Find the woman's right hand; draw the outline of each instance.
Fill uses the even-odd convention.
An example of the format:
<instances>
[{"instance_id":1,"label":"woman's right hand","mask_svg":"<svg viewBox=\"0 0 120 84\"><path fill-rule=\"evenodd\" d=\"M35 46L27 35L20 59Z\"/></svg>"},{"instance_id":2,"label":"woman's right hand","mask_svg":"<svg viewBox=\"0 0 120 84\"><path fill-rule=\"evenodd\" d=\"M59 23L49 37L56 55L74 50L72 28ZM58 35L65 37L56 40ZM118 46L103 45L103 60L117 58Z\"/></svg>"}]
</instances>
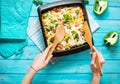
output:
<instances>
[{"instance_id":1,"label":"woman's right hand","mask_svg":"<svg viewBox=\"0 0 120 84\"><path fill-rule=\"evenodd\" d=\"M98 56L98 58L101 66L102 68L105 61L101 53L99 52L98 51L93 45L93 52L91 54L92 61L91 62L91 69L93 73L93 77L94 75L100 77L100 74L98 69L97 69L95 61L97 56Z\"/></svg>"}]
</instances>

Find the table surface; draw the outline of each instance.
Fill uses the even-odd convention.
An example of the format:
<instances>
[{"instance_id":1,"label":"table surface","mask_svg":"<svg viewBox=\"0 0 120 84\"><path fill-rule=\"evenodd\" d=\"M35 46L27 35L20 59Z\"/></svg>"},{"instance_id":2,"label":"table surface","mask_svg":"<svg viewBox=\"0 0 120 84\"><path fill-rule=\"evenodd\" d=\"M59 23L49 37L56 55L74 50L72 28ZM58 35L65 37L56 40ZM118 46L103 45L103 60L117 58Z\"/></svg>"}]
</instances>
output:
<instances>
[{"instance_id":1,"label":"table surface","mask_svg":"<svg viewBox=\"0 0 120 84\"><path fill-rule=\"evenodd\" d=\"M93 34L94 43L97 48L103 55L106 61L103 68L103 75L101 78L101 84L120 84L120 66L119 68L120 62L120 39L119 41L115 46L111 47L107 47L102 44L104 44L103 39L105 34L110 31L118 31L120 34L120 13L119 15L120 9L120 0L109 0L109 6L107 10L103 15L99 16L95 15L93 11L93 4L95 0L89 0L89 4L87 5L86 6L87 9L100 26L100 29L98 30L94 33ZM87 50L85 51L67 56L64 57L54 64L49 63L47 67L43 70L38 72L35 76L33 80L33 84L39 84L37 83L44 84L90 84L92 73L90 67L90 63L91 59L89 54L91 50ZM0 65L3 67L0 67L0 84L19 84L25 75L34 58L41 52L30 39L31 38L27 37L28 43L26 47L20 52L7 59L3 59L0 55ZM36 10L37 8L33 3L31 13L29 19L29 25L37 18L38 18L37 12ZM44 4L52 2L57 0L43 0Z\"/></svg>"}]
</instances>

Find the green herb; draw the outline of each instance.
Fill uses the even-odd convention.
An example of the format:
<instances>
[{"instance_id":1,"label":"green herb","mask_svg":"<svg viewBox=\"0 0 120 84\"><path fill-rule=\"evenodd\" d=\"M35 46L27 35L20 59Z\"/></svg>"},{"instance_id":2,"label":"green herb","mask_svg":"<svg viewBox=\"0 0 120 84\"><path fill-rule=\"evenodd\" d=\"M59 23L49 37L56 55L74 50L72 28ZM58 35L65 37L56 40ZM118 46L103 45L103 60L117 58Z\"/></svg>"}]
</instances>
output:
<instances>
[{"instance_id":1,"label":"green herb","mask_svg":"<svg viewBox=\"0 0 120 84\"><path fill-rule=\"evenodd\" d=\"M67 43L70 37L68 35L67 38L66 36L64 40L65 40Z\"/></svg>"},{"instance_id":2,"label":"green herb","mask_svg":"<svg viewBox=\"0 0 120 84\"><path fill-rule=\"evenodd\" d=\"M63 18L63 22L71 22L72 19L70 15L66 14L64 14L62 20Z\"/></svg>"},{"instance_id":3,"label":"green herb","mask_svg":"<svg viewBox=\"0 0 120 84\"><path fill-rule=\"evenodd\" d=\"M71 29L71 26L68 22L67 27L69 29Z\"/></svg>"},{"instance_id":4,"label":"green herb","mask_svg":"<svg viewBox=\"0 0 120 84\"><path fill-rule=\"evenodd\" d=\"M105 35L104 39L104 43L109 46L113 46L114 45L118 42L119 36L120 35L116 32L110 32L106 35Z\"/></svg>"},{"instance_id":5,"label":"green herb","mask_svg":"<svg viewBox=\"0 0 120 84\"><path fill-rule=\"evenodd\" d=\"M58 24L55 24L55 28L59 27L58 26Z\"/></svg>"},{"instance_id":6,"label":"green herb","mask_svg":"<svg viewBox=\"0 0 120 84\"><path fill-rule=\"evenodd\" d=\"M90 2L88 0L84 0L84 3L87 4Z\"/></svg>"},{"instance_id":7,"label":"green herb","mask_svg":"<svg viewBox=\"0 0 120 84\"><path fill-rule=\"evenodd\" d=\"M50 31L55 27L53 26L49 26L45 29L48 31Z\"/></svg>"},{"instance_id":8,"label":"green herb","mask_svg":"<svg viewBox=\"0 0 120 84\"><path fill-rule=\"evenodd\" d=\"M78 39L79 37L78 33L74 30L72 31L71 32L74 37L74 39Z\"/></svg>"},{"instance_id":9,"label":"green herb","mask_svg":"<svg viewBox=\"0 0 120 84\"><path fill-rule=\"evenodd\" d=\"M74 30L70 32L72 33L72 35L76 34L76 31Z\"/></svg>"},{"instance_id":10,"label":"green herb","mask_svg":"<svg viewBox=\"0 0 120 84\"><path fill-rule=\"evenodd\" d=\"M79 38L77 32L74 37L74 39L78 39Z\"/></svg>"},{"instance_id":11,"label":"green herb","mask_svg":"<svg viewBox=\"0 0 120 84\"><path fill-rule=\"evenodd\" d=\"M75 12L77 16L79 14L79 10L77 10Z\"/></svg>"},{"instance_id":12,"label":"green herb","mask_svg":"<svg viewBox=\"0 0 120 84\"><path fill-rule=\"evenodd\" d=\"M68 50L71 48L69 46L65 46L65 49Z\"/></svg>"},{"instance_id":13,"label":"green herb","mask_svg":"<svg viewBox=\"0 0 120 84\"><path fill-rule=\"evenodd\" d=\"M55 38L56 37L51 37L50 42L53 43Z\"/></svg>"},{"instance_id":14,"label":"green herb","mask_svg":"<svg viewBox=\"0 0 120 84\"><path fill-rule=\"evenodd\" d=\"M48 13L44 13L43 16L44 17L48 17Z\"/></svg>"},{"instance_id":15,"label":"green herb","mask_svg":"<svg viewBox=\"0 0 120 84\"><path fill-rule=\"evenodd\" d=\"M46 31L50 31L51 30L49 26L48 28L47 26Z\"/></svg>"},{"instance_id":16,"label":"green herb","mask_svg":"<svg viewBox=\"0 0 120 84\"><path fill-rule=\"evenodd\" d=\"M50 30L52 30L54 27L55 26L50 26Z\"/></svg>"},{"instance_id":17,"label":"green herb","mask_svg":"<svg viewBox=\"0 0 120 84\"><path fill-rule=\"evenodd\" d=\"M42 0L33 0L33 2L36 6L40 5L44 5L43 4Z\"/></svg>"},{"instance_id":18,"label":"green herb","mask_svg":"<svg viewBox=\"0 0 120 84\"><path fill-rule=\"evenodd\" d=\"M54 23L58 20L53 20L52 18L51 23L55 24Z\"/></svg>"}]
</instances>

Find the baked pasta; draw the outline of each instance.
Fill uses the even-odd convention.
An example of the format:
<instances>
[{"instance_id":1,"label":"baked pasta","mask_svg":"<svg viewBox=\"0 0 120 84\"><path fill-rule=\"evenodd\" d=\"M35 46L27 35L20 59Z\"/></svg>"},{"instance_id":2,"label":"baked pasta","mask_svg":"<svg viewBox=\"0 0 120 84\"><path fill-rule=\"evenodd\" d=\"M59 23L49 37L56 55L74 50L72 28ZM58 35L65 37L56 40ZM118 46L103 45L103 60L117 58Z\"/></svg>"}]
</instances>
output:
<instances>
[{"instance_id":1,"label":"baked pasta","mask_svg":"<svg viewBox=\"0 0 120 84\"><path fill-rule=\"evenodd\" d=\"M53 43L55 36L56 30L60 25L62 23L64 24L65 32L65 36L61 43L58 44L56 48L56 50L68 50L74 47L76 47L82 45L86 42L84 38L83 26L84 20L84 14L82 8L80 6L74 5L76 6L67 6L54 8L49 10L42 13L42 23L45 31L45 35L47 42L48 46L49 45L52 43Z\"/></svg>"}]
</instances>

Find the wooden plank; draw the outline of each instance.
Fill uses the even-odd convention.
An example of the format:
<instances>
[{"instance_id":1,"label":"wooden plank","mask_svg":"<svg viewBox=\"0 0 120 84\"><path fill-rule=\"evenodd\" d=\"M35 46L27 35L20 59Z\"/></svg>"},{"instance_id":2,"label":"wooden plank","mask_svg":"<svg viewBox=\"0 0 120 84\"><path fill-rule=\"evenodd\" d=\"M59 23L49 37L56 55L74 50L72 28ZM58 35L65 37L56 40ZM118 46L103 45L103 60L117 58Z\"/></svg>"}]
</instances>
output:
<instances>
[{"instance_id":1,"label":"wooden plank","mask_svg":"<svg viewBox=\"0 0 120 84\"><path fill-rule=\"evenodd\" d=\"M120 48L116 47L110 47L112 48L104 47L97 47L98 51L102 53L102 54L106 60L119 60L120 58ZM86 60L84 59L88 60L86 59L91 59L90 56L90 50L87 50L79 53L77 53L73 55L73 54L66 56L63 57L63 60Z\"/></svg>"},{"instance_id":2,"label":"wooden plank","mask_svg":"<svg viewBox=\"0 0 120 84\"><path fill-rule=\"evenodd\" d=\"M36 74L32 82L32 84L90 84L92 76L91 74ZM0 84L20 84L20 83L24 77L26 75L24 74L0 74ZM120 80L118 79L120 76L120 74L103 74L105 75L101 77L101 81L100 84L119 84L120 82Z\"/></svg>"},{"instance_id":3,"label":"wooden plank","mask_svg":"<svg viewBox=\"0 0 120 84\"><path fill-rule=\"evenodd\" d=\"M101 80L101 84L119 84L120 82L120 80L117 78L120 78L120 68L118 67L120 64L120 41L113 47L108 47L102 46L103 44L103 38L106 33L113 30L120 32L120 16L118 12L119 10L120 12L120 0L109 0L109 6L110 6L106 12L102 16L98 16L93 13L93 8L92 3L93 5L93 0L90 0L90 4L87 7L87 8L95 19L97 19L97 21L99 24L101 28L96 32L98 33L93 34L94 39L95 43L95 46L97 46L98 50L102 52L105 58L106 60L107 58L105 65L103 69L104 75ZM89 66L90 62L90 58L89 54L90 50L88 50L81 53L78 53L64 57L59 61L55 64L50 64L43 70L39 72L38 73L35 77L33 81L33 84L41 83L42 84L67 84L65 83L72 84L89 84L91 79L91 71ZM28 42L28 46L23 49L24 50L18 53L19 54L14 55L10 58L8 60L4 60L1 56L0 59L0 84L19 84L23 78L23 77L27 71L28 68L32 62L36 55L40 53L39 49L38 49L32 41L28 38L27 37ZM31 15L33 16L31 20L30 18L29 25L35 18L39 18L37 16L36 8L33 4L33 7ZM44 4L45 4L52 1L50 0L46 0ZM67 65L70 64L72 65Z\"/></svg>"},{"instance_id":4,"label":"wooden plank","mask_svg":"<svg viewBox=\"0 0 120 84\"><path fill-rule=\"evenodd\" d=\"M120 3L119 5L120 1L120 0L114 0L116 1L112 0L109 0L109 4L107 5L111 6L120 7ZM55 1L59 1L57 0L43 0L43 3L50 3ZM93 7L93 5L95 1L96 0L89 0L89 4L87 5L92 5Z\"/></svg>"},{"instance_id":5,"label":"wooden plank","mask_svg":"<svg viewBox=\"0 0 120 84\"><path fill-rule=\"evenodd\" d=\"M120 0L107 0L109 1L108 5L111 6L120 7L120 3L119 5L120 1ZM87 5L93 5L95 1L96 0L89 0L89 4Z\"/></svg>"},{"instance_id":6,"label":"wooden plank","mask_svg":"<svg viewBox=\"0 0 120 84\"><path fill-rule=\"evenodd\" d=\"M93 35L94 45L97 46L103 46L104 44L104 40L103 40L105 35L107 34L105 33L101 33L103 32L99 33L94 33ZM118 42L113 46L120 46L120 36Z\"/></svg>"},{"instance_id":7,"label":"wooden plank","mask_svg":"<svg viewBox=\"0 0 120 84\"><path fill-rule=\"evenodd\" d=\"M118 20L96 20L100 27L95 33L98 32L106 33L112 31L116 31L120 33L120 21Z\"/></svg>"},{"instance_id":8,"label":"wooden plank","mask_svg":"<svg viewBox=\"0 0 120 84\"><path fill-rule=\"evenodd\" d=\"M105 13L104 14L100 16L96 15L93 11L93 6L86 6L87 9L90 13L95 19L113 19L114 17L115 20L119 20L120 18L120 14L116 12L120 11L120 7L109 7ZM37 6L33 5L32 10L30 16L34 16L37 17L38 15L37 10Z\"/></svg>"},{"instance_id":9,"label":"wooden plank","mask_svg":"<svg viewBox=\"0 0 120 84\"><path fill-rule=\"evenodd\" d=\"M108 19L112 20L110 19L115 20L120 20L120 14L117 12L120 11L120 7L108 7L108 8L103 15L100 16L95 14L93 11L93 7L91 6L86 6L87 9L94 18L100 20Z\"/></svg>"},{"instance_id":10,"label":"wooden plank","mask_svg":"<svg viewBox=\"0 0 120 84\"><path fill-rule=\"evenodd\" d=\"M35 46L28 45L30 46L26 46L23 50L7 59L8 60L20 60L24 59L25 60L30 60L28 59L32 60L40 53L42 52L34 45ZM118 60L119 58L120 60L120 47L115 47L117 46L112 47L100 46L101 47L97 47L98 51L100 51L104 56L104 58L108 60L109 59L114 59L112 60L116 59ZM69 55L63 57L65 61L67 59L72 60L76 59L79 60L84 60L88 59L86 60L90 59L89 55L90 57L90 50L85 50L85 51ZM0 60L4 59L4 57L3 59L0 55Z\"/></svg>"},{"instance_id":11,"label":"wooden plank","mask_svg":"<svg viewBox=\"0 0 120 84\"><path fill-rule=\"evenodd\" d=\"M90 64L90 60L63 60L59 61L55 64L50 64L52 63L48 64L48 66L44 69L39 72L40 73L50 73L54 74L59 73L91 73ZM10 74L15 73L26 73L33 60L4 60L0 61L0 73L12 73ZM120 61L119 63L120 60L110 60L106 60L106 62L103 68L103 73L120 73L120 68L118 66L120 65Z\"/></svg>"},{"instance_id":12,"label":"wooden plank","mask_svg":"<svg viewBox=\"0 0 120 84\"><path fill-rule=\"evenodd\" d=\"M19 53L14 54L14 55L7 59L8 60L14 59L14 60L27 59L25 60L34 59L36 56L37 55L42 52L34 45L35 46L27 46L24 48L22 49L24 50L19 51ZM3 59L5 58L2 58L0 55L0 59Z\"/></svg>"},{"instance_id":13,"label":"wooden plank","mask_svg":"<svg viewBox=\"0 0 120 84\"><path fill-rule=\"evenodd\" d=\"M23 60L21 59L26 60L32 60L40 53L42 52L35 46L27 46L23 49L24 50L19 53L14 55L7 59L8 60ZM110 60L108 59L115 60L119 60L120 58L120 47L108 47L102 46L104 47L97 47L97 48L103 55L105 59ZM87 60L91 59L90 56L90 50L86 50L86 51L81 52L69 55L62 57L63 60ZM0 60L4 60L5 59L0 56Z\"/></svg>"}]
</instances>

